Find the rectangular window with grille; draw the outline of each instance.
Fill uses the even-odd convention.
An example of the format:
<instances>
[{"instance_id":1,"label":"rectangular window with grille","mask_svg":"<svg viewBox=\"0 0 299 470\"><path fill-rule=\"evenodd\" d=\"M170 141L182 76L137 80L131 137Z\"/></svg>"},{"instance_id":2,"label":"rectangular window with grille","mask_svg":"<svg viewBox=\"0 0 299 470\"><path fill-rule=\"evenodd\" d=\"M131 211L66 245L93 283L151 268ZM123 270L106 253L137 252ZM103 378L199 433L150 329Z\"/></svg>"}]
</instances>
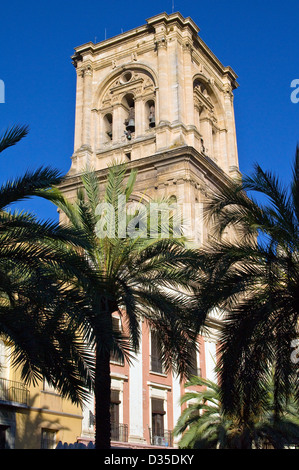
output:
<instances>
[{"instance_id":1,"label":"rectangular window with grille","mask_svg":"<svg viewBox=\"0 0 299 470\"><path fill-rule=\"evenodd\" d=\"M110 408L111 422L113 422L119 424L119 406L121 402L120 403L119 395L119 391L115 390L111 390Z\"/></svg>"},{"instance_id":2,"label":"rectangular window with grille","mask_svg":"<svg viewBox=\"0 0 299 470\"><path fill-rule=\"evenodd\" d=\"M119 441L120 439L120 431L119 414L120 396L119 398L120 392L116 390L111 390L110 407L111 432L111 439L115 441Z\"/></svg>"},{"instance_id":3,"label":"rectangular window with grille","mask_svg":"<svg viewBox=\"0 0 299 470\"><path fill-rule=\"evenodd\" d=\"M48 429L42 429L41 436L41 449L55 449L56 447L56 441L57 431Z\"/></svg>"},{"instance_id":4,"label":"rectangular window with grille","mask_svg":"<svg viewBox=\"0 0 299 470\"><path fill-rule=\"evenodd\" d=\"M166 414L164 410L164 400L162 399L153 398L151 399L152 411L152 428L153 436L159 436L163 437L164 435L164 415Z\"/></svg>"}]
</instances>

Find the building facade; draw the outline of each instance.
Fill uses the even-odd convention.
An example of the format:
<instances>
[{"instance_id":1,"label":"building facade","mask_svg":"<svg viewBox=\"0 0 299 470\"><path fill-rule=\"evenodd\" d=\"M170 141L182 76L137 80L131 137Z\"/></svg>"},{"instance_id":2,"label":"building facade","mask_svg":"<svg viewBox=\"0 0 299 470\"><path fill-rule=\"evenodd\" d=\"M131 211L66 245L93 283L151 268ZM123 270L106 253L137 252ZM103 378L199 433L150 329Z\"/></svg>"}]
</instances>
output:
<instances>
[{"instance_id":1,"label":"building facade","mask_svg":"<svg viewBox=\"0 0 299 470\"><path fill-rule=\"evenodd\" d=\"M41 381L37 384L28 386L24 385L19 370L12 366L11 351L12 346L0 339L0 449L55 449L59 441L66 442L74 442L81 433L82 425L82 408L74 405L68 400L64 399L45 381Z\"/></svg>"},{"instance_id":2,"label":"building facade","mask_svg":"<svg viewBox=\"0 0 299 470\"><path fill-rule=\"evenodd\" d=\"M108 166L112 161L127 162L128 169L138 169L134 195L149 201L171 196L180 204L187 204L190 210L190 218L194 223L191 240L198 246L208 239L209 227L203 222L202 207L208 191L221 186L239 174L233 99L233 91L237 88L236 75L230 67L223 66L199 36L199 29L192 19L183 17L180 13L162 13L147 20L146 24L96 44L90 42L75 49L73 60L77 75L74 151L70 170L61 188L70 200L75 198L82 171L88 166L96 170L100 184L104 184ZM132 365L111 360L112 391L111 396L112 444L132 447L173 446L172 431L182 410L179 401L185 387L173 373L166 374L159 358L159 347L155 336L146 323L142 323L142 340L140 349ZM220 323L216 315L209 319L209 334L199 337L199 351L194 354L194 373L215 380L214 366L217 354L217 339ZM94 404L92 396L84 408L82 430L78 439L85 443L94 438ZM121 322L116 316L115 322Z\"/></svg>"}]
</instances>

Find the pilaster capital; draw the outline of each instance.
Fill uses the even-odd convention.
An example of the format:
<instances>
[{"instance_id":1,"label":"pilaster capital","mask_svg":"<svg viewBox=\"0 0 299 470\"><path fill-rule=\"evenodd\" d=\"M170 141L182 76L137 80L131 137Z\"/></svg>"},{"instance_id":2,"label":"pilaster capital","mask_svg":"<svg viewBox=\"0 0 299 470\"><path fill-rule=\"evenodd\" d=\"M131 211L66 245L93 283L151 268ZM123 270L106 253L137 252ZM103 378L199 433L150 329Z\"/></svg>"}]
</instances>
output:
<instances>
[{"instance_id":1,"label":"pilaster capital","mask_svg":"<svg viewBox=\"0 0 299 470\"><path fill-rule=\"evenodd\" d=\"M166 36L161 36L163 37L156 37L155 42L155 48L157 52L159 49L166 50L167 48L167 41L165 37Z\"/></svg>"},{"instance_id":2,"label":"pilaster capital","mask_svg":"<svg viewBox=\"0 0 299 470\"><path fill-rule=\"evenodd\" d=\"M85 65L83 65L79 68L77 70L78 75L83 78L87 76L90 76L90 78L93 74L93 70L91 65L89 64Z\"/></svg>"},{"instance_id":3,"label":"pilaster capital","mask_svg":"<svg viewBox=\"0 0 299 470\"><path fill-rule=\"evenodd\" d=\"M184 42L182 46L183 50L183 52L188 53L192 56L193 50L194 50L193 47L192 43L189 41L185 41L187 42Z\"/></svg>"},{"instance_id":4,"label":"pilaster capital","mask_svg":"<svg viewBox=\"0 0 299 470\"><path fill-rule=\"evenodd\" d=\"M91 66L92 65L87 65L84 70L84 75L87 76L92 76L93 74L93 70Z\"/></svg>"},{"instance_id":5,"label":"pilaster capital","mask_svg":"<svg viewBox=\"0 0 299 470\"><path fill-rule=\"evenodd\" d=\"M227 83L225 83L222 88L225 98L227 98L231 100L232 101L234 96L233 94L231 85Z\"/></svg>"}]
</instances>

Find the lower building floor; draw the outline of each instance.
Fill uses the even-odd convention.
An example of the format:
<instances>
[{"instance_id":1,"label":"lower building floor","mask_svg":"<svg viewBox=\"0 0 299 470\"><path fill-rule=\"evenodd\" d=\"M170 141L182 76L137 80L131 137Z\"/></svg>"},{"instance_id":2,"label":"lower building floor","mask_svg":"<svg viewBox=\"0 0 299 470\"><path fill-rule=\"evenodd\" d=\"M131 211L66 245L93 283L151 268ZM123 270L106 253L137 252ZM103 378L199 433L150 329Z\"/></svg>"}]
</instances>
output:
<instances>
[{"instance_id":1,"label":"lower building floor","mask_svg":"<svg viewBox=\"0 0 299 470\"><path fill-rule=\"evenodd\" d=\"M181 405L181 397L186 391L185 383L172 371L165 372L160 355L160 350L156 332L142 322L141 327L142 332L140 348L131 364L111 356L111 442L114 447L146 448L153 447L177 447L178 441L173 435L173 431L185 405ZM81 409L62 397L44 381L37 385L27 388L9 366L9 354L2 342L0 362L2 366L0 378L0 448L21 449L48 449L80 443L87 445L93 442L95 434L94 399L92 393ZM218 328L211 327L207 335L198 337L198 347L194 349L190 374L216 381L215 369L218 345ZM119 318L115 317L115 323Z\"/></svg>"},{"instance_id":2,"label":"lower building floor","mask_svg":"<svg viewBox=\"0 0 299 470\"><path fill-rule=\"evenodd\" d=\"M174 447L178 446L178 440L174 438L173 433L174 428L183 410L186 405L181 405L181 397L186 391L185 383L174 372L165 373L159 353L159 345L154 331L149 329L145 323L141 324L142 332L142 343L138 354L130 365L122 361L111 360L111 440L113 446L144 448L153 446L164 447ZM190 374L207 378L216 382L215 366L217 357L218 341L218 330L212 327L207 335L198 337L198 346L194 351ZM82 431L79 441L86 444L94 439L94 400L91 395L89 402L84 405L83 412Z\"/></svg>"}]
</instances>

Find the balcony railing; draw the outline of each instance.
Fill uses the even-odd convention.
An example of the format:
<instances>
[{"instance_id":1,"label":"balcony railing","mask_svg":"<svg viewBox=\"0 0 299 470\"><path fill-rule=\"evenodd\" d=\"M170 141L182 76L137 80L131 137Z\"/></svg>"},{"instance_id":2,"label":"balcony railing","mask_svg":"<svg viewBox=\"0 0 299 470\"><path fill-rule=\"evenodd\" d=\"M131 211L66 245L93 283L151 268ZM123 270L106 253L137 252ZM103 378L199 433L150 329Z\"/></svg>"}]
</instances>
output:
<instances>
[{"instance_id":1,"label":"balcony railing","mask_svg":"<svg viewBox=\"0 0 299 470\"><path fill-rule=\"evenodd\" d=\"M126 424L111 423L111 440L114 441L124 442L128 442L128 425Z\"/></svg>"},{"instance_id":2,"label":"balcony railing","mask_svg":"<svg viewBox=\"0 0 299 470\"><path fill-rule=\"evenodd\" d=\"M29 391L23 383L0 378L0 402L8 402L12 404L17 405L28 406L29 402Z\"/></svg>"},{"instance_id":3,"label":"balcony railing","mask_svg":"<svg viewBox=\"0 0 299 470\"><path fill-rule=\"evenodd\" d=\"M162 446L168 447L172 447L173 443L172 434L172 432L168 430L160 434L162 435L158 435L151 429L149 429L150 433L150 441L151 445Z\"/></svg>"}]
</instances>

